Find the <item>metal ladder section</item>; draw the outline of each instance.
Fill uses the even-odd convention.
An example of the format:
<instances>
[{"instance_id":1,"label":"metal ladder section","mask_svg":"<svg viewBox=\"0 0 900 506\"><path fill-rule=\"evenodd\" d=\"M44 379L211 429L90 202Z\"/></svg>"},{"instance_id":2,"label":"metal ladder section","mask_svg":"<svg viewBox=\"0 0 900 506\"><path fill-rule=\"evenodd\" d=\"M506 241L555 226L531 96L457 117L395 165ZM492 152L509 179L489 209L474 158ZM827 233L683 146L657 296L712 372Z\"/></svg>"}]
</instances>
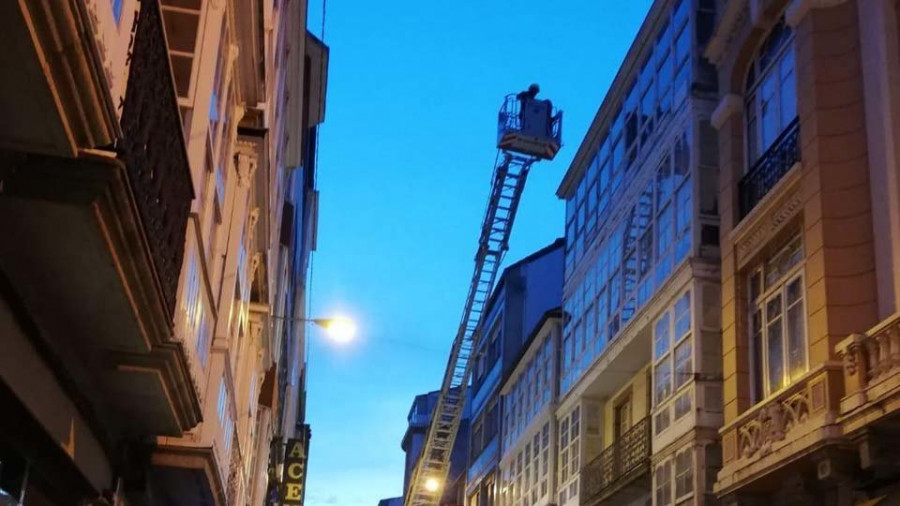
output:
<instances>
[{"instance_id":1,"label":"metal ladder section","mask_svg":"<svg viewBox=\"0 0 900 506\"><path fill-rule=\"evenodd\" d=\"M484 218L475 259L475 268L458 331L452 346L440 393L435 405L423 449L413 474L404 502L406 506L434 506L438 504L445 486L452 452L464 406L472 352L481 317L491 293L498 270L508 247L508 241L529 170L537 158L500 151L495 162L492 187ZM435 491L428 491L425 484L433 478L439 485Z\"/></svg>"}]
</instances>

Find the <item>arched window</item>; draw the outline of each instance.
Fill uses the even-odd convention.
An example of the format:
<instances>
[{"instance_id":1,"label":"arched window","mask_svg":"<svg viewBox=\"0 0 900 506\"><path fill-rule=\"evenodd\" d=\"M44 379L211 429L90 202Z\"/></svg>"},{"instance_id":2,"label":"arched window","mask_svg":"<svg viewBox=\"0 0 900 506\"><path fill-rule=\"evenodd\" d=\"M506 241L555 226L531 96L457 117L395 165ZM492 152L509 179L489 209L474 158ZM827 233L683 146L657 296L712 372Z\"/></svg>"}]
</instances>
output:
<instances>
[{"instance_id":1,"label":"arched window","mask_svg":"<svg viewBox=\"0 0 900 506\"><path fill-rule=\"evenodd\" d=\"M748 72L746 83L746 107L748 170L752 170L770 149L775 146L785 132L792 128L797 117L797 102L793 31L781 20L772 30L762 45Z\"/></svg>"}]
</instances>

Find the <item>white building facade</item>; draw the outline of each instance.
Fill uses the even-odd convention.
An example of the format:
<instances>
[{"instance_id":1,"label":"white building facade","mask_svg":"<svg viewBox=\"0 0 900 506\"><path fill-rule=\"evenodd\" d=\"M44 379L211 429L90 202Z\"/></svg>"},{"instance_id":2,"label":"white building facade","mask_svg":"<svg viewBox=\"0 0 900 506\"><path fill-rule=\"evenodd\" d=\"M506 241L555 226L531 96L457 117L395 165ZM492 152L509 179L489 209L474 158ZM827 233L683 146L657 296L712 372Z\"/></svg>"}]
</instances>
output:
<instances>
[{"instance_id":1,"label":"white building facade","mask_svg":"<svg viewBox=\"0 0 900 506\"><path fill-rule=\"evenodd\" d=\"M523 347L515 365L501 385L500 394L502 407L499 500L499 506L544 506L553 503L555 498L556 449L557 425L555 418L555 410L558 379L557 372L559 341L561 329L561 315L559 310L552 310L547 312L528 342Z\"/></svg>"},{"instance_id":2,"label":"white building facade","mask_svg":"<svg viewBox=\"0 0 900 506\"><path fill-rule=\"evenodd\" d=\"M714 22L714 2L695 0L656 0L651 9L557 192L566 202L566 273L560 371L557 501L560 506L611 504L705 504L713 484L704 470L720 465L716 430L721 424L721 379L718 268L717 149L709 118L715 104L716 76L701 54Z\"/></svg>"}]
</instances>

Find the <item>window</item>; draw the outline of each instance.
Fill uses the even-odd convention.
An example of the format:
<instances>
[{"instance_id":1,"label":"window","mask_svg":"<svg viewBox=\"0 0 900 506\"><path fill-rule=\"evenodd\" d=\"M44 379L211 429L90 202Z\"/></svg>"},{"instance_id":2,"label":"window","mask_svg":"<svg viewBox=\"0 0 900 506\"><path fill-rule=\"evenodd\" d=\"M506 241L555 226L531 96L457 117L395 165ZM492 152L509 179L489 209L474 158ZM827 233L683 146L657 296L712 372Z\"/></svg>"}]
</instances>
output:
<instances>
[{"instance_id":1,"label":"window","mask_svg":"<svg viewBox=\"0 0 900 506\"><path fill-rule=\"evenodd\" d=\"M657 365L654 370L654 392L658 403L668 399L672 392L672 367L667 355L664 360Z\"/></svg>"},{"instance_id":2,"label":"window","mask_svg":"<svg viewBox=\"0 0 900 506\"><path fill-rule=\"evenodd\" d=\"M178 2L179 5L173 5L173 2L161 2L160 8L165 24L171 68L177 93L180 98L193 100L196 76L193 72L195 60L199 57L197 45L201 28L202 7L201 2Z\"/></svg>"},{"instance_id":3,"label":"window","mask_svg":"<svg viewBox=\"0 0 900 506\"><path fill-rule=\"evenodd\" d=\"M805 290L803 276L803 250L799 235L789 241L784 248L751 272L749 284L751 305L750 310L750 324L753 370L754 400L759 401L793 382L808 370L804 306Z\"/></svg>"},{"instance_id":4,"label":"window","mask_svg":"<svg viewBox=\"0 0 900 506\"><path fill-rule=\"evenodd\" d=\"M655 433L659 434L669 426L670 422L679 419L691 409L690 390L682 391L693 376L693 357L691 292L687 291L676 300L673 305L661 314L653 328L653 356L654 360L653 375L653 394L654 405L657 409ZM673 403L666 403L675 392L679 393L674 404L674 417L668 413Z\"/></svg>"},{"instance_id":5,"label":"window","mask_svg":"<svg viewBox=\"0 0 900 506\"><path fill-rule=\"evenodd\" d=\"M631 426L631 399L629 394L626 398L622 400L615 406L614 413L614 439L617 440L623 437L627 433Z\"/></svg>"},{"instance_id":6,"label":"window","mask_svg":"<svg viewBox=\"0 0 900 506\"><path fill-rule=\"evenodd\" d=\"M677 451L675 455L658 464L655 470L654 475L655 505L660 506L675 504L682 504L694 494L693 450L690 446Z\"/></svg>"},{"instance_id":7,"label":"window","mask_svg":"<svg viewBox=\"0 0 900 506\"><path fill-rule=\"evenodd\" d=\"M670 312L665 312L657 322L654 332L654 358L658 360L662 358L668 351L670 347Z\"/></svg>"},{"instance_id":8,"label":"window","mask_svg":"<svg viewBox=\"0 0 900 506\"><path fill-rule=\"evenodd\" d=\"M217 412L218 418L220 423L223 422L226 412L227 400L227 393L225 381L224 377L220 379L220 385L218 398L217 405Z\"/></svg>"},{"instance_id":9,"label":"window","mask_svg":"<svg viewBox=\"0 0 900 506\"><path fill-rule=\"evenodd\" d=\"M114 18L117 24L120 23L124 0L112 0L112 9Z\"/></svg>"},{"instance_id":10,"label":"window","mask_svg":"<svg viewBox=\"0 0 900 506\"><path fill-rule=\"evenodd\" d=\"M229 61L228 52L229 54L228 33L228 24L224 19L222 25L220 32L220 42L210 99L209 110L210 130L214 145L218 146L220 135L219 127L222 107L228 107L220 101L224 94L226 68Z\"/></svg>"},{"instance_id":11,"label":"window","mask_svg":"<svg viewBox=\"0 0 900 506\"><path fill-rule=\"evenodd\" d=\"M580 407L576 407L569 415L563 417L560 422L559 443L559 458L558 463L559 467L558 484L560 492L560 502L564 504L566 495L571 498L577 495L577 479L579 471L580 439ZM570 488L569 493L565 494L566 487Z\"/></svg>"},{"instance_id":12,"label":"window","mask_svg":"<svg viewBox=\"0 0 900 506\"><path fill-rule=\"evenodd\" d=\"M680 0L674 9L673 21L676 27L683 25L687 21L688 15L688 11L690 0Z\"/></svg>"},{"instance_id":13,"label":"window","mask_svg":"<svg viewBox=\"0 0 900 506\"><path fill-rule=\"evenodd\" d=\"M690 291L676 301L673 311L674 317L673 325L675 342L679 343L675 349L675 376L674 380L676 389L688 381L693 373L691 340L689 339L691 330L691 310Z\"/></svg>"},{"instance_id":14,"label":"window","mask_svg":"<svg viewBox=\"0 0 900 506\"><path fill-rule=\"evenodd\" d=\"M655 415L654 420L654 433L658 435L668 428L671 422L671 417L669 409L665 409L660 411Z\"/></svg>"},{"instance_id":15,"label":"window","mask_svg":"<svg viewBox=\"0 0 900 506\"><path fill-rule=\"evenodd\" d=\"M691 390L686 390L676 398L673 404L674 418L679 419L690 411L692 406L691 397ZM662 412L668 413L668 409Z\"/></svg>"},{"instance_id":16,"label":"window","mask_svg":"<svg viewBox=\"0 0 900 506\"><path fill-rule=\"evenodd\" d=\"M233 436L233 421L229 415L226 421L224 429L224 443L225 452L228 453L230 452Z\"/></svg>"},{"instance_id":17,"label":"window","mask_svg":"<svg viewBox=\"0 0 900 506\"><path fill-rule=\"evenodd\" d=\"M675 496L677 501L680 501L693 493L693 474L692 451L691 447L676 453L675 462Z\"/></svg>"},{"instance_id":18,"label":"window","mask_svg":"<svg viewBox=\"0 0 900 506\"><path fill-rule=\"evenodd\" d=\"M508 392L503 395L502 402L504 406L504 426L503 435L507 447L514 446L521 433L525 430L540 411L550 401L552 370L552 336L545 336L542 341L535 341L533 347L534 353L517 375L510 380Z\"/></svg>"},{"instance_id":19,"label":"window","mask_svg":"<svg viewBox=\"0 0 900 506\"><path fill-rule=\"evenodd\" d=\"M517 452L509 461L509 467L502 469L503 486L499 489L504 496L503 504L514 506L521 506L532 505L544 499L549 493L549 438L550 424L548 422L530 438L528 443Z\"/></svg>"},{"instance_id":20,"label":"window","mask_svg":"<svg viewBox=\"0 0 900 506\"><path fill-rule=\"evenodd\" d=\"M190 250L185 283L181 297L181 308L183 315L182 339L187 342L193 339L197 357L202 367L206 366L209 351L211 331L210 316L206 306L206 301L203 288L203 280L201 279L198 255L195 250Z\"/></svg>"},{"instance_id":21,"label":"window","mask_svg":"<svg viewBox=\"0 0 900 506\"><path fill-rule=\"evenodd\" d=\"M772 30L762 45L748 72L746 87L746 107L748 167L752 168L761 157L775 142L778 137L793 123L797 116L797 102L793 34L791 30L782 19Z\"/></svg>"},{"instance_id":22,"label":"window","mask_svg":"<svg viewBox=\"0 0 900 506\"><path fill-rule=\"evenodd\" d=\"M566 279L573 273L578 263L586 254L605 221L605 217L626 184L626 179L632 176L641 154L652 148L661 122L686 99L691 67L690 61L692 41L688 15L690 2L682 0L661 21L655 40L645 52L642 66L636 76L632 76L624 98L615 113L607 131L603 133L595 155L587 165L573 195L567 200L565 273ZM681 252L685 243L680 243ZM622 323L629 318L627 313ZM650 283L641 288L649 288Z\"/></svg>"},{"instance_id":23,"label":"window","mask_svg":"<svg viewBox=\"0 0 900 506\"><path fill-rule=\"evenodd\" d=\"M493 365L500 357L502 328L501 323L502 319L498 318L491 330L488 343L487 356L487 367L491 368Z\"/></svg>"},{"instance_id":24,"label":"window","mask_svg":"<svg viewBox=\"0 0 900 506\"><path fill-rule=\"evenodd\" d=\"M620 330L650 299L692 251L693 203L693 187L691 175L690 138L687 132L682 132L663 155L655 173L618 225L603 231L596 244L595 262L585 268L580 284L570 289L564 304L567 319L564 325L562 346L560 387L563 392L568 391L596 357L603 352L608 342L615 339ZM600 200L609 202L612 191L606 181L605 162L597 171L597 192L603 192ZM569 200L568 209L573 209L578 195ZM578 221L577 212L571 211L573 225ZM598 157L604 157L605 148L601 147ZM567 257L573 258L571 264L578 261L567 251Z\"/></svg>"},{"instance_id":25,"label":"window","mask_svg":"<svg viewBox=\"0 0 900 506\"><path fill-rule=\"evenodd\" d=\"M671 460L667 460L656 467L654 479L655 483L656 506L667 506L672 504L671 467Z\"/></svg>"},{"instance_id":26,"label":"window","mask_svg":"<svg viewBox=\"0 0 900 506\"><path fill-rule=\"evenodd\" d=\"M482 445L483 439L483 435L482 422L480 420L476 422L472 432L471 442L470 446L473 454L473 457L479 455L483 449Z\"/></svg>"}]
</instances>

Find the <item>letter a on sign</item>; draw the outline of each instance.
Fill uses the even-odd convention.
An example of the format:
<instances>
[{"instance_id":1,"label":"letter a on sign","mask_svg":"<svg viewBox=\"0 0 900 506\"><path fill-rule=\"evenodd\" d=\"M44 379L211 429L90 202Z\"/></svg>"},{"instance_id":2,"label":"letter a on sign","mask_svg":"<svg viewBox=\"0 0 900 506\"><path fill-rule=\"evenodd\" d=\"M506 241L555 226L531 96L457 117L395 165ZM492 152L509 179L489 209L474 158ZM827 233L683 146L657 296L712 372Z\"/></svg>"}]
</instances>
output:
<instances>
[{"instance_id":1,"label":"letter a on sign","mask_svg":"<svg viewBox=\"0 0 900 506\"><path fill-rule=\"evenodd\" d=\"M287 454L287 459L301 459L304 457L304 453L302 445L300 440L294 439L290 439L288 445L289 443L289 450Z\"/></svg>"}]
</instances>

